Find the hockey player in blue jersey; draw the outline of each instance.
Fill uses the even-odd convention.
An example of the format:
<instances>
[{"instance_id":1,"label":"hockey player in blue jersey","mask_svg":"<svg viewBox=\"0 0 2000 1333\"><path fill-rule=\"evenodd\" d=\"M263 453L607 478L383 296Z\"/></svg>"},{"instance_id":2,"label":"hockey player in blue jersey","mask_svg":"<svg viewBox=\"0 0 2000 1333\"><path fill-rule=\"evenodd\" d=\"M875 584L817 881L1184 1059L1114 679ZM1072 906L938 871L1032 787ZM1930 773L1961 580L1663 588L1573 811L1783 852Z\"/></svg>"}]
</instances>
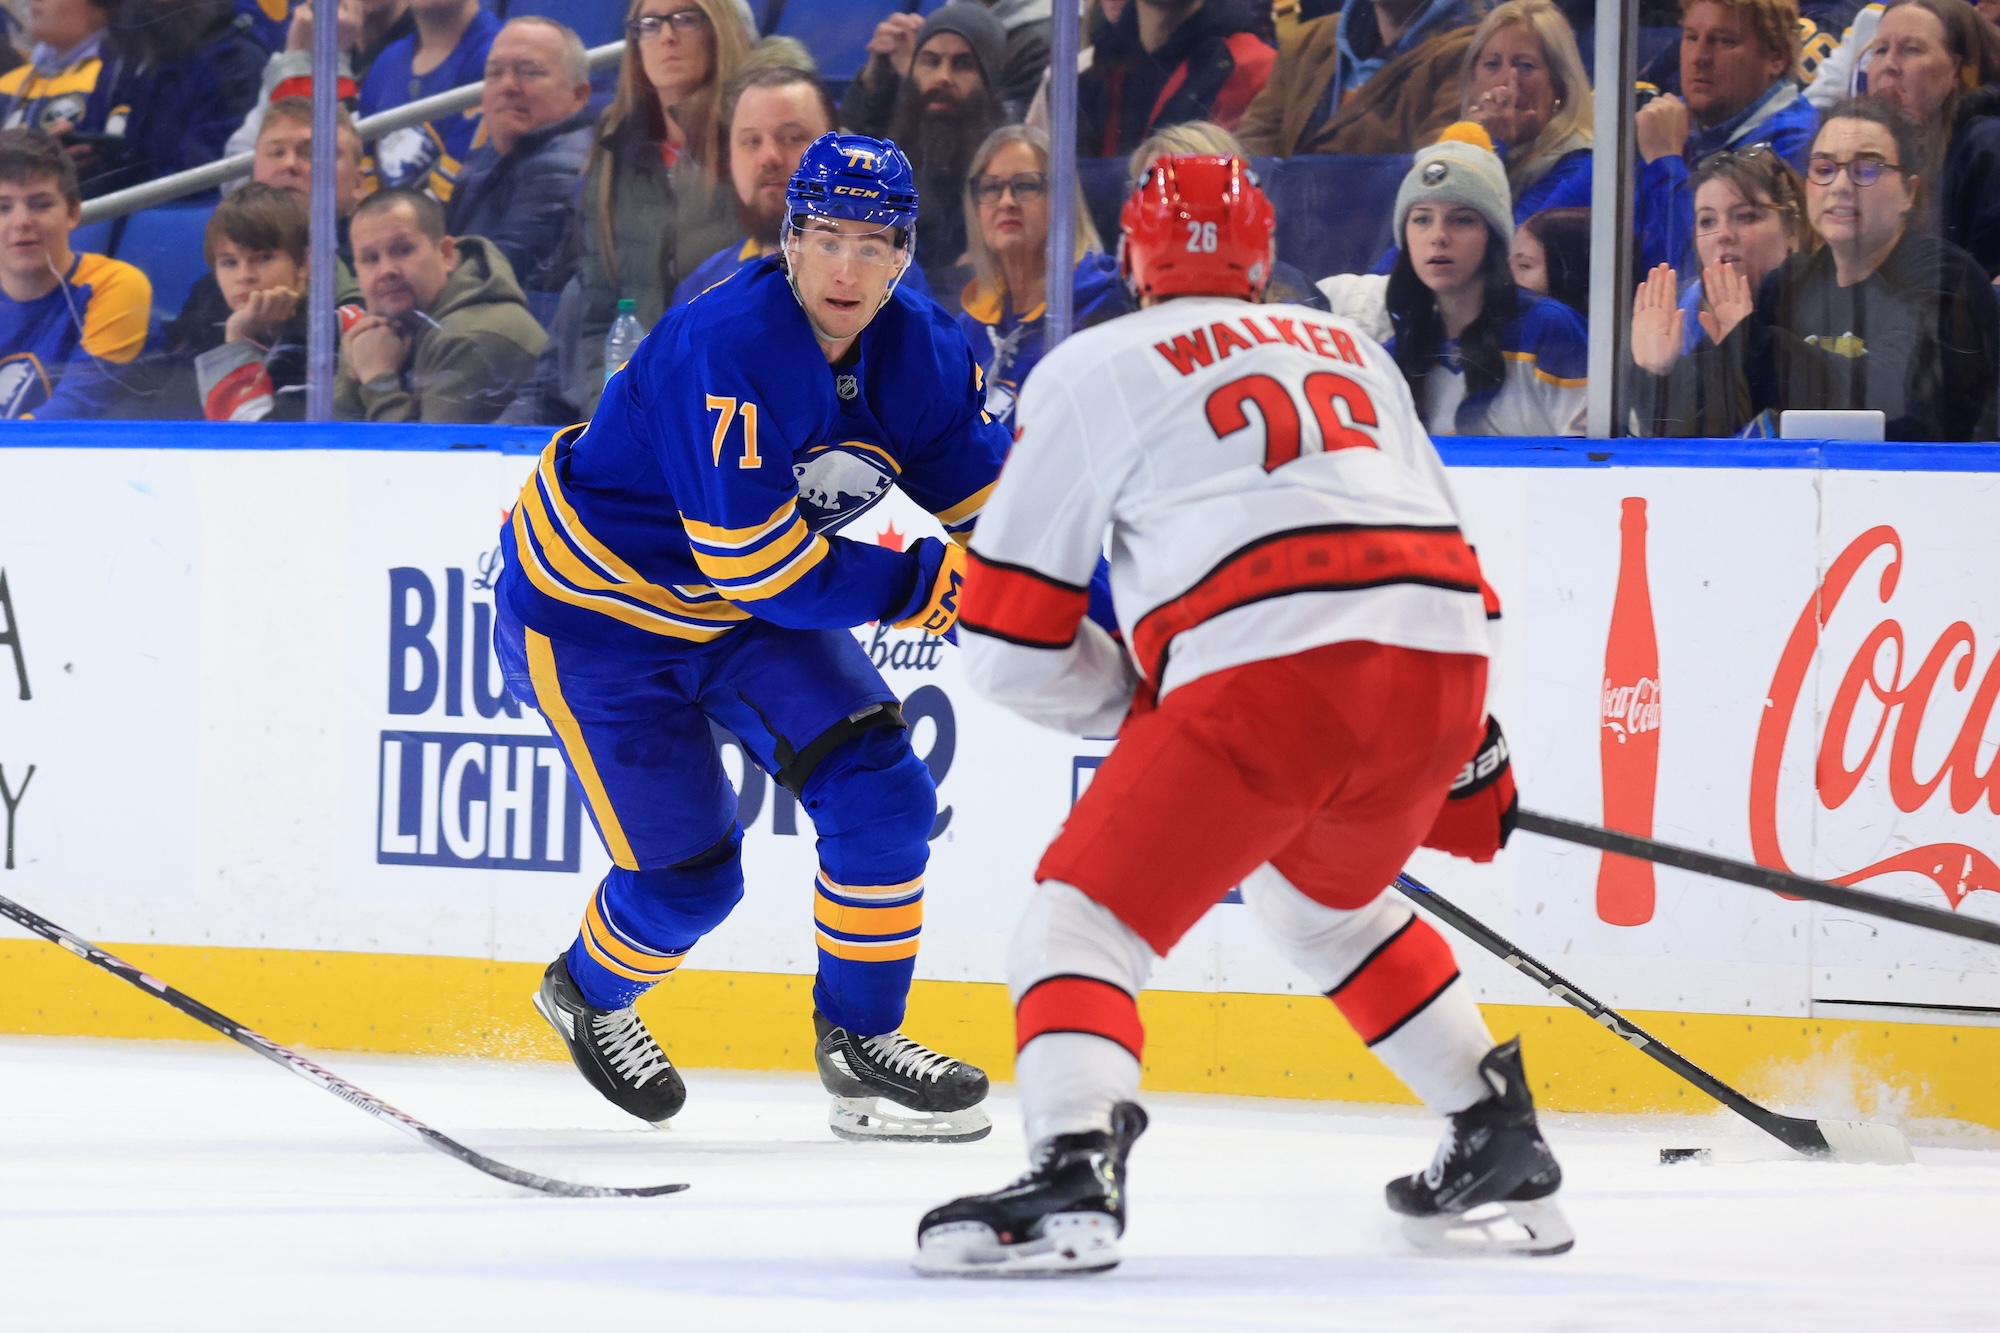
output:
<instances>
[{"instance_id":1,"label":"hockey player in blue jersey","mask_svg":"<svg viewBox=\"0 0 2000 1333\"><path fill-rule=\"evenodd\" d=\"M924 874L937 805L931 776L912 750L897 700L849 630L872 620L943 636L955 625L964 542L995 480L1010 440L982 411L982 384L964 337L943 310L897 285L913 261L917 196L909 163L892 142L828 133L809 147L790 183L781 253L752 263L659 323L608 385L592 421L554 437L505 528L495 645L512 691L548 719L614 864L588 903L578 938L548 969L535 1000L588 1080L615 1105L651 1123L669 1120L685 1102L684 1084L631 1006L727 916L744 892L736 802L710 731L723 726L806 808L817 832L815 1014L818 1071L834 1100L830 1124L842 1137L971 1140L987 1134L986 1074L900 1033L923 914ZM902 553L836 533L894 485L936 515L953 542L923 537Z\"/></svg>"}]
</instances>

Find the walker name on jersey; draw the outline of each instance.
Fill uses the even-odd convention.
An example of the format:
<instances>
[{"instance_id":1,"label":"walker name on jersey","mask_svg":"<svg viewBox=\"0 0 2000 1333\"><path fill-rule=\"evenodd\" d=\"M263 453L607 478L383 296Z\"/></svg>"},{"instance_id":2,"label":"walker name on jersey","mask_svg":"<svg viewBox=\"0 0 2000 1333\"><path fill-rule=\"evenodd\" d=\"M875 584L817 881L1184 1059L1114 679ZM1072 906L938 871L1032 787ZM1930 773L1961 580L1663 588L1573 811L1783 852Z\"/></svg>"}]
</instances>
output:
<instances>
[{"instance_id":1,"label":"walker name on jersey","mask_svg":"<svg viewBox=\"0 0 2000 1333\"><path fill-rule=\"evenodd\" d=\"M555 742L507 691L492 646L494 610L491 595L501 567L498 549L484 554L471 570L453 567L434 572L411 566L389 568L387 713L395 717L457 718L472 713L483 719L521 719L535 730L502 734L393 729L380 732L377 816L375 827L376 861L382 864L572 872L579 868L582 827L581 796L570 780Z\"/></svg>"},{"instance_id":2,"label":"walker name on jersey","mask_svg":"<svg viewBox=\"0 0 2000 1333\"><path fill-rule=\"evenodd\" d=\"M560 752L552 742L529 736L400 731L381 732L377 862L384 864L570 872L580 868L581 797L569 780Z\"/></svg>"}]
</instances>

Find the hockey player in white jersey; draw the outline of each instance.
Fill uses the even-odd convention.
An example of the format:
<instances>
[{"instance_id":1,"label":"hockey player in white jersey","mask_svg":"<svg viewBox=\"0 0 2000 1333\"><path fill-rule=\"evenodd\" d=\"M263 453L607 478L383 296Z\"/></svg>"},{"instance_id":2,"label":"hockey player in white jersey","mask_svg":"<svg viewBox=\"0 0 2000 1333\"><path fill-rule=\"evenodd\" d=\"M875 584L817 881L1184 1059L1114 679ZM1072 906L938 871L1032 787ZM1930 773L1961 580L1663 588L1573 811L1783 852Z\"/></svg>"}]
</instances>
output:
<instances>
[{"instance_id":1,"label":"hockey player in white jersey","mask_svg":"<svg viewBox=\"0 0 2000 1333\"><path fill-rule=\"evenodd\" d=\"M974 687L1029 719L1077 734L1118 734L1118 742L1037 868L1038 887L1011 944L1007 975L1017 1010L1017 1073L1032 1166L1012 1187L937 1207L919 1225L918 1271L933 1275L1033 1275L1099 1271L1118 1263L1127 1154L1147 1123L1137 1099L1143 1036L1136 1000L1152 966L1234 884L1277 946L1330 998L1375 1053L1451 1126L1429 1169L1388 1183L1388 1202L1421 1246L1538 1254L1568 1249L1572 1238L1552 1199L1562 1175L1537 1126L1517 1040L1495 1045L1443 939L1387 887L1419 844L1489 861L1510 832L1516 800L1503 737L1485 709L1491 595L1464 535L1441 465L1393 360L1349 322L1293 306L1257 304L1273 257L1273 210L1243 161L1230 157L1161 157L1123 209L1123 269L1144 309L1064 341L1035 371L1022 391L1017 442L974 539L959 625ZM1087 586L1108 534L1120 642L1086 618Z\"/></svg>"}]
</instances>

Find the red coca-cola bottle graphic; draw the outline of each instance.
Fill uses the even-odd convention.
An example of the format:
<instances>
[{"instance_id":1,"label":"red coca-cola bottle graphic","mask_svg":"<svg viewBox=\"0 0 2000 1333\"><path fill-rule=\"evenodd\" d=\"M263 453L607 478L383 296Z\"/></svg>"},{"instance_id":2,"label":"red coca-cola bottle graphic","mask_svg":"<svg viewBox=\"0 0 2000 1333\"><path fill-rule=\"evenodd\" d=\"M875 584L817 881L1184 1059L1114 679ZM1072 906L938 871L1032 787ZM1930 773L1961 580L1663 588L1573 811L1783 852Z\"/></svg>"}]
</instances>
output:
<instances>
[{"instance_id":1,"label":"red coca-cola bottle graphic","mask_svg":"<svg viewBox=\"0 0 2000 1333\"><path fill-rule=\"evenodd\" d=\"M1645 837L1652 837L1658 763L1661 699L1657 649L1646 564L1646 500L1629 496L1622 501L1619 571L1606 648L1600 737L1604 826ZM1655 911L1655 877L1652 863L1605 852L1601 858L1597 888L1597 915L1608 924L1635 926L1649 922Z\"/></svg>"}]
</instances>

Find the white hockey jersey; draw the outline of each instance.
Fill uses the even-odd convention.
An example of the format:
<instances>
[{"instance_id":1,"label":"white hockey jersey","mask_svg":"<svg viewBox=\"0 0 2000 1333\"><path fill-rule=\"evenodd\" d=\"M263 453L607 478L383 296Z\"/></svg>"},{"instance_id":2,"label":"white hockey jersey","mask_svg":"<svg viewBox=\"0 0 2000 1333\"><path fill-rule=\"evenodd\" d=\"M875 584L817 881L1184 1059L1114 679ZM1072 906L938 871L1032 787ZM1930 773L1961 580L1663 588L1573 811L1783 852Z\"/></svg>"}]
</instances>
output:
<instances>
[{"instance_id":1,"label":"white hockey jersey","mask_svg":"<svg viewBox=\"0 0 2000 1333\"><path fill-rule=\"evenodd\" d=\"M1161 695L1213 671L1354 639L1446 653L1489 655L1488 594L1437 455L1394 360L1348 321L1301 307L1182 297L1070 337L1040 363L1022 389L1017 441L974 535L960 621L968 676L978 691L1034 721L1080 734L1113 734L1139 688ZM1085 618L1087 588L1108 536L1113 598L1124 645Z\"/></svg>"}]
</instances>

